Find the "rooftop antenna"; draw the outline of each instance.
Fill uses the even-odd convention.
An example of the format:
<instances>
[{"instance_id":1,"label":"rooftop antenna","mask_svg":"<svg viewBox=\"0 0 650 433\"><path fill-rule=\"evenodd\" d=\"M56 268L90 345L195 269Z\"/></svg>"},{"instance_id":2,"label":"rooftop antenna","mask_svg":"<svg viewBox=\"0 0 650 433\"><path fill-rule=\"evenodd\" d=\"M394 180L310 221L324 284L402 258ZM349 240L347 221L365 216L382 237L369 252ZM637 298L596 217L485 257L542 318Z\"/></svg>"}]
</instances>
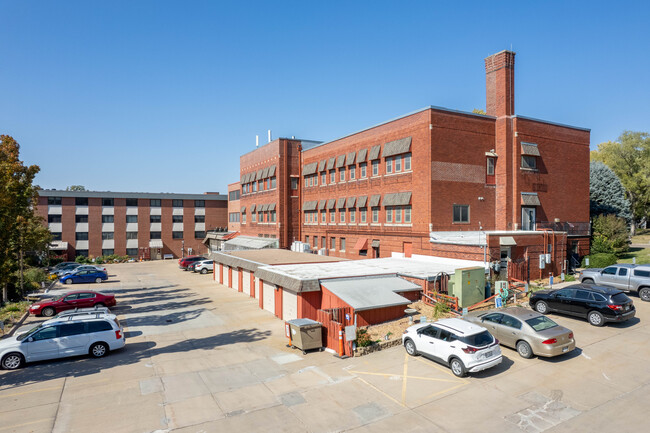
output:
<instances>
[{"instance_id":1,"label":"rooftop antenna","mask_svg":"<svg viewBox=\"0 0 650 433\"><path fill-rule=\"evenodd\" d=\"M272 140L271 130L269 128L268 133L268 142L270 143Z\"/></svg>"},{"instance_id":2,"label":"rooftop antenna","mask_svg":"<svg viewBox=\"0 0 650 433\"><path fill-rule=\"evenodd\" d=\"M259 147L259 135L256 135L256 147Z\"/></svg>"}]
</instances>

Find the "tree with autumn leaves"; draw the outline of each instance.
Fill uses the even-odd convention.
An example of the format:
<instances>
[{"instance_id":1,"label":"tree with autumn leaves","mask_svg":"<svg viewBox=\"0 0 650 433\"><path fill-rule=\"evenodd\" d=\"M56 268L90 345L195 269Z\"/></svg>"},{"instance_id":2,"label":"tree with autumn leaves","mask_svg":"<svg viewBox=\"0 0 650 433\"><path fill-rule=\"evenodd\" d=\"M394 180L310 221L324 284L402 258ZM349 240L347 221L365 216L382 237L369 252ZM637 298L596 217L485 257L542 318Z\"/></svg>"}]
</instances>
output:
<instances>
[{"instance_id":1,"label":"tree with autumn leaves","mask_svg":"<svg viewBox=\"0 0 650 433\"><path fill-rule=\"evenodd\" d=\"M36 165L26 166L19 158L20 145L9 135L0 135L0 287L2 287L2 302L8 302L10 287L22 292L22 281L25 253L29 251L45 251L51 241L51 235L44 224L42 218L35 214L34 209L38 196L37 187L33 185L34 176L41 170Z\"/></svg>"}]
</instances>

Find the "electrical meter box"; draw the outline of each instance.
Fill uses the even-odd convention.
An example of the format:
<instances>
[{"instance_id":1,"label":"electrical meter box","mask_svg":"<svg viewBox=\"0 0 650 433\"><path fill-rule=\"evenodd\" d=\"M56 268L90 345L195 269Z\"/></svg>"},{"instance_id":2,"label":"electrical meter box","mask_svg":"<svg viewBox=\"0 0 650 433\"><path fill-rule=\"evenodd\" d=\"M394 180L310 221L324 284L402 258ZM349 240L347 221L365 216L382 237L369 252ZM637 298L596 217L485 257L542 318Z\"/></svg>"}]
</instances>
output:
<instances>
[{"instance_id":1,"label":"electrical meter box","mask_svg":"<svg viewBox=\"0 0 650 433\"><path fill-rule=\"evenodd\" d=\"M461 308L467 307L485 299L485 268L481 267L464 268L456 269L454 275L451 276L449 283L449 294L458 298L459 306Z\"/></svg>"}]
</instances>

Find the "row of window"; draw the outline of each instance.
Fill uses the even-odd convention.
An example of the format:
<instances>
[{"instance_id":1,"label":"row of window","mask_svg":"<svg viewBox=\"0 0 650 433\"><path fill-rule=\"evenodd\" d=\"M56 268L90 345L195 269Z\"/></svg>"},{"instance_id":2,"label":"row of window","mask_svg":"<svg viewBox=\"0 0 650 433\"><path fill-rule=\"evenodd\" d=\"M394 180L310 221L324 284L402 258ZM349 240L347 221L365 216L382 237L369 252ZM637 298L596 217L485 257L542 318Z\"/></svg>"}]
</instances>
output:
<instances>
[{"instance_id":1,"label":"row of window","mask_svg":"<svg viewBox=\"0 0 650 433\"><path fill-rule=\"evenodd\" d=\"M275 223L277 216L275 209L271 211L255 212L251 214L251 222L266 223ZM246 213L242 213L242 223L246 223Z\"/></svg>"},{"instance_id":2,"label":"row of window","mask_svg":"<svg viewBox=\"0 0 650 433\"><path fill-rule=\"evenodd\" d=\"M126 251L126 255L131 256L137 256L138 254L138 248L127 248ZM77 256L81 256L88 257L88 253L89 254L87 249L76 249L75 252ZM114 249L102 249L102 254L103 256L112 255L114 254Z\"/></svg>"},{"instance_id":3,"label":"row of window","mask_svg":"<svg viewBox=\"0 0 650 433\"><path fill-rule=\"evenodd\" d=\"M250 183L247 183L241 186L241 194L247 194L269 190L276 189L277 185L276 177L274 176L269 178L257 180Z\"/></svg>"},{"instance_id":4,"label":"row of window","mask_svg":"<svg viewBox=\"0 0 650 433\"><path fill-rule=\"evenodd\" d=\"M319 245L319 236L313 236L311 237L307 235L305 237L305 243L309 244L312 249L327 248L325 235L320 237L320 248ZM338 245L338 249L343 252L346 251L346 238L342 237L338 239L338 243L336 237L330 237L329 250L333 251L337 250L337 243Z\"/></svg>"},{"instance_id":5,"label":"row of window","mask_svg":"<svg viewBox=\"0 0 650 433\"><path fill-rule=\"evenodd\" d=\"M75 239L79 241L89 240L88 232L75 232ZM184 239L184 231L172 231L172 239ZM102 232L102 240L114 240L114 232ZM150 239L161 239L161 232L157 231L152 231L148 233ZM138 239L138 232L126 232L126 240ZM194 231L194 239L203 239L205 236L205 231ZM52 232L53 240L62 240L61 232Z\"/></svg>"},{"instance_id":6,"label":"row of window","mask_svg":"<svg viewBox=\"0 0 650 433\"><path fill-rule=\"evenodd\" d=\"M75 197L75 205L80 206L88 206L88 197ZM48 205L62 205L62 197L48 197ZM126 206L132 206L137 207L139 198L126 198ZM186 200L180 199L172 199L172 207L183 207ZM114 206L114 198L102 198L102 206ZM149 203L151 207L161 207L161 199L150 199ZM194 200L194 207L205 207L205 200ZM145 199L139 199L143 201Z\"/></svg>"},{"instance_id":7,"label":"row of window","mask_svg":"<svg viewBox=\"0 0 650 433\"><path fill-rule=\"evenodd\" d=\"M411 171L411 152L406 154L393 156L385 158L384 165L385 169L383 174L391 174ZM364 179L368 177L367 162L358 164L358 177L356 164L340 167L338 170L338 182L346 182L346 179L352 181L357 179ZM311 187L319 185L319 177L321 186L328 185L328 172L323 171L319 174L316 174L304 176L304 184L305 188ZM379 176L380 170L380 160L373 160L371 163L371 176ZM329 172L329 184L333 184L337 183L337 170L332 168ZM294 183L292 183L292 189L297 189L297 181L294 188Z\"/></svg>"},{"instance_id":8,"label":"row of window","mask_svg":"<svg viewBox=\"0 0 650 433\"><path fill-rule=\"evenodd\" d=\"M60 215L48 215L48 223L60 223L62 220ZM88 215L75 215L75 223L88 223ZM114 223L114 215L102 215L102 223ZM126 215L126 223L138 223L138 215ZM161 215L150 215L149 218L151 223L161 223ZM183 215L172 215L172 223L183 223ZM194 223L205 223L205 215L194 215Z\"/></svg>"},{"instance_id":9,"label":"row of window","mask_svg":"<svg viewBox=\"0 0 650 433\"><path fill-rule=\"evenodd\" d=\"M235 201L240 199L240 192L239 190L229 191L229 201Z\"/></svg>"},{"instance_id":10,"label":"row of window","mask_svg":"<svg viewBox=\"0 0 650 433\"><path fill-rule=\"evenodd\" d=\"M358 213L356 208L342 208L337 211L334 208L328 211L324 210L320 210L320 223L336 223L337 219L336 214L339 213L338 222L343 223L357 223L357 214L359 223L368 223L368 208L359 208ZM390 224L410 224L412 220L412 208L410 204L406 206L385 206L385 218L383 222ZM304 211L304 222L307 224L315 224L319 222L318 211ZM370 222L375 223L380 223L380 207L372 207L370 211ZM326 215L329 214L329 219Z\"/></svg>"},{"instance_id":11,"label":"row of window","mask_svg":"<svg viewBox=\"0 0 650 433\"><path fill-rule=\"evenodd\" d=\"M240 222L240 214L237 212L232 212L234 213L229 213L229 222L233 223L237 223Z\"/></svg>"}]
</instances>

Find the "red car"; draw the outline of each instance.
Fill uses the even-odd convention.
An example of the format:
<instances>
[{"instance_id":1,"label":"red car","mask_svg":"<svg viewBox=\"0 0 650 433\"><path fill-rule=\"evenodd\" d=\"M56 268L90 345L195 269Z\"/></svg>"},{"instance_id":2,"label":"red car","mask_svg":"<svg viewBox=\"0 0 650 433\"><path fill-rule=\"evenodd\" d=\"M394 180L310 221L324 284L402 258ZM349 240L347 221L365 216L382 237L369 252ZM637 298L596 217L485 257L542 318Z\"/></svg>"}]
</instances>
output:
<instances>
[{"instance_id":1,"label":"red car","mask_svg":"<svg viewBox=\"0 0 650 433\"><path fill-rule=\"evenodd\" d=\"M182 270L187 270L189 265L196 262L196 261L203 260L206 258L202 256L188 256L180 259L179 260L179 268L184 269Z\"/></svg>"},{"instance_id":2,"label":"red car","mask_svg":"<svg viewBox=\"0 0 650 433\"><path fill-rule=\"evenodd\" d=\"M29 312L34 315L41 315L46 317L50 317L60 312L76 308L86 308L98 306L101 307L112 307L116 305L115 295L111 294L105 294L93 291L72 291L56 298L37 302L30 306Z\"/></svg>"}]
</instances>

